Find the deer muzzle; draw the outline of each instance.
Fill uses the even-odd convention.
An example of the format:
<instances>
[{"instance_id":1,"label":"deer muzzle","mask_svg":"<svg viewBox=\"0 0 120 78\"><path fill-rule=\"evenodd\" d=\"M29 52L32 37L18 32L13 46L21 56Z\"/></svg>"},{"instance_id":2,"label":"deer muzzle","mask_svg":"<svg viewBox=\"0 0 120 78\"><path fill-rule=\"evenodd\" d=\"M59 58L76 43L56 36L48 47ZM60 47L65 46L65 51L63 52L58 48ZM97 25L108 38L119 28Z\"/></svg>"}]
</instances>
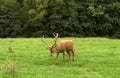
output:
<instances>
[{"instance_id":1,"label":"deer muzzle","mask_svg":"<svg viewBox=\"0 0 120 78\"><path fill-rule=\"evenodd\" d=\"M51 54L50 52L50 56L53 56L52 52Z\"/></svg>"}]
</instances>

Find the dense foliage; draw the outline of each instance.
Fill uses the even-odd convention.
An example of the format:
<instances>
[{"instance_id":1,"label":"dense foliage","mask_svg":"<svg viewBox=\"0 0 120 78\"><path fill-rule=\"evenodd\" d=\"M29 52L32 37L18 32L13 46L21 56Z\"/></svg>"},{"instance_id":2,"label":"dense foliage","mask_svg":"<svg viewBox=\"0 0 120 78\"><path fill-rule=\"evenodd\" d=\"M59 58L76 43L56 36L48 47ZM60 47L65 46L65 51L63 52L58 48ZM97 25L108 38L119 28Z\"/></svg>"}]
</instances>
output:
<instances>
[{"instance_id":1,"label":"dense foliage","mask_svg":"<svg viewBox=\"0 0 120 78\"><path fill-rule=\"evenodd\" d=\"M58 32L59 33L61 37L67 36L76 37L100 36L104 36L111 37L120 38L120 0L0 0L0 37L38 37L43 34L46 34L46 36L51 36L51 33L56 32Z\"/></svg>"}]
</instances>

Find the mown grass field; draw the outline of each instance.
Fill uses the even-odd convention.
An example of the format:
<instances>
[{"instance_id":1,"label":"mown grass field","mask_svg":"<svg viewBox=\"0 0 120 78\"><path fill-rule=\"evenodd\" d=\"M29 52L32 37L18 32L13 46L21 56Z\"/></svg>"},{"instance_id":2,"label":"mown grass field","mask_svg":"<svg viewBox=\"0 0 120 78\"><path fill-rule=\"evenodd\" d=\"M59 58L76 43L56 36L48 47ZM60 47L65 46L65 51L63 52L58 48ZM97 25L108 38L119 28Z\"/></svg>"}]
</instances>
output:
<instances>
[{"instance_id":1,"label":"mown grass field","mask_svg":"<svg viewBox=\"0 0 120 78\"><path fill-rule=\"evenodd\" d=\"M58 41L62 40L67 39L73 40L74 44L75 52L75 60L76 61L72 62L72 58L69 62L64 63L62 58L62 54L61 53L55 66L53 63L53 62L56 56L56 54L55 53L53 57L50 57L49 52L50 51L46 49L44 45L40 40L39 38L10 38L2 39L1 37L0 42L0 78L120 78L120 40L116 39L98 38L59 38ZM53 43L52 39L50 38L45 38L45 40L48 44L52 45ZM13 49L13 52L9 52L9 49L10 45ZM66 55L66 61L68 58L67 53Z\"/></svg>"}]
</instances>

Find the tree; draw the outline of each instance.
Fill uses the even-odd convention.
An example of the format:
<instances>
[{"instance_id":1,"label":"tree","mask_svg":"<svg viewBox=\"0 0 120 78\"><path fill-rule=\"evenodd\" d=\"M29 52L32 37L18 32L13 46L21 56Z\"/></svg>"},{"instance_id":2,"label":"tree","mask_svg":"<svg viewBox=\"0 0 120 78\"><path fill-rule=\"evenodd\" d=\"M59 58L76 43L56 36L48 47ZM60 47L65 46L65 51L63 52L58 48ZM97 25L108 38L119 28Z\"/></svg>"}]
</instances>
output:
<instances>
[{"instance_id":1,"label":"tree","mask_svg":"<svg viewBox=\"0 0 120 78\"><path fill-rule=\"evenodd\" d=\"M59 32L61 37L67 36L71 36L71 37L75 36L78 37L82 37L103 36L120 38L120 15L119 17L120 11L119 13L120 7L120 1L118 0L73 0L0 0L0 37L38 37L43 34L46 34L46 36L51 36L51 33L57 32L58 34Z\"/></svg>"},{"instance_id":2,"label":"tree","mask_svg":"<svg viewBox=\"0 0 120 78\"><path fill-rule=\"evenodd\" d=\"M21 28L21 19L20 21L21 18L20 13L21 13L19 5L16 1L17 0L1 0L0 3L1 4L0 9L0 24L1 22L0 27L0 34L1 32L0 37L15 37L21 33L19 32L21 31L17 30Z\"/></svg>"}]
</instances>

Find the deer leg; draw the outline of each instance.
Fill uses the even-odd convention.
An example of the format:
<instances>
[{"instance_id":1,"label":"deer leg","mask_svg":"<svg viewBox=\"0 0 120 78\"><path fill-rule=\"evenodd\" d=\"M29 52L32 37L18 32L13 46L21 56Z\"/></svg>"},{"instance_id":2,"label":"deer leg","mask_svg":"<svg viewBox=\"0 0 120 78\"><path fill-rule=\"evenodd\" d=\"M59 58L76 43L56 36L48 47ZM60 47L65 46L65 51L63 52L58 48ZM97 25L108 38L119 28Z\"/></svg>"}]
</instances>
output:
<instances>
[{"instance_id":1,"label":"deer leg","mask_svg":"<svg viewBox=\"0 0 120 78\"><path fill-rule=\"evenodd\" d=\"M74 51L72 49L72 59L74 62Z\"/></svg>"},{"instance_id":2,"label":"deer leg","mask_svg":"<svg viewBox=\"0 0 120 78\"><path fill-rule=\"evenodd\" d=\"M65 63L65 52L63 52L63 60Z\"/></svg>"},{"instance_id":3,"label":"deer leg","mask_svg":"<svg viewBox=\"0 0 120 78\"><path fill-rule=\"evenodd\" d=\"M55 59L54 63L55 65L58 58L59 54L60 53L57 53L57 55Z\"/></svg>"},{"instance_id":4,"label":"deer leg","mask_svg":"<svg viewBox=\"0 0 120 78\"><path fill-rule=\"evenodd\" d=\"M67 53L69 57L68 61L69 59L70 61L70 52L68 50Z\"/></svg>"}]
</instances>

